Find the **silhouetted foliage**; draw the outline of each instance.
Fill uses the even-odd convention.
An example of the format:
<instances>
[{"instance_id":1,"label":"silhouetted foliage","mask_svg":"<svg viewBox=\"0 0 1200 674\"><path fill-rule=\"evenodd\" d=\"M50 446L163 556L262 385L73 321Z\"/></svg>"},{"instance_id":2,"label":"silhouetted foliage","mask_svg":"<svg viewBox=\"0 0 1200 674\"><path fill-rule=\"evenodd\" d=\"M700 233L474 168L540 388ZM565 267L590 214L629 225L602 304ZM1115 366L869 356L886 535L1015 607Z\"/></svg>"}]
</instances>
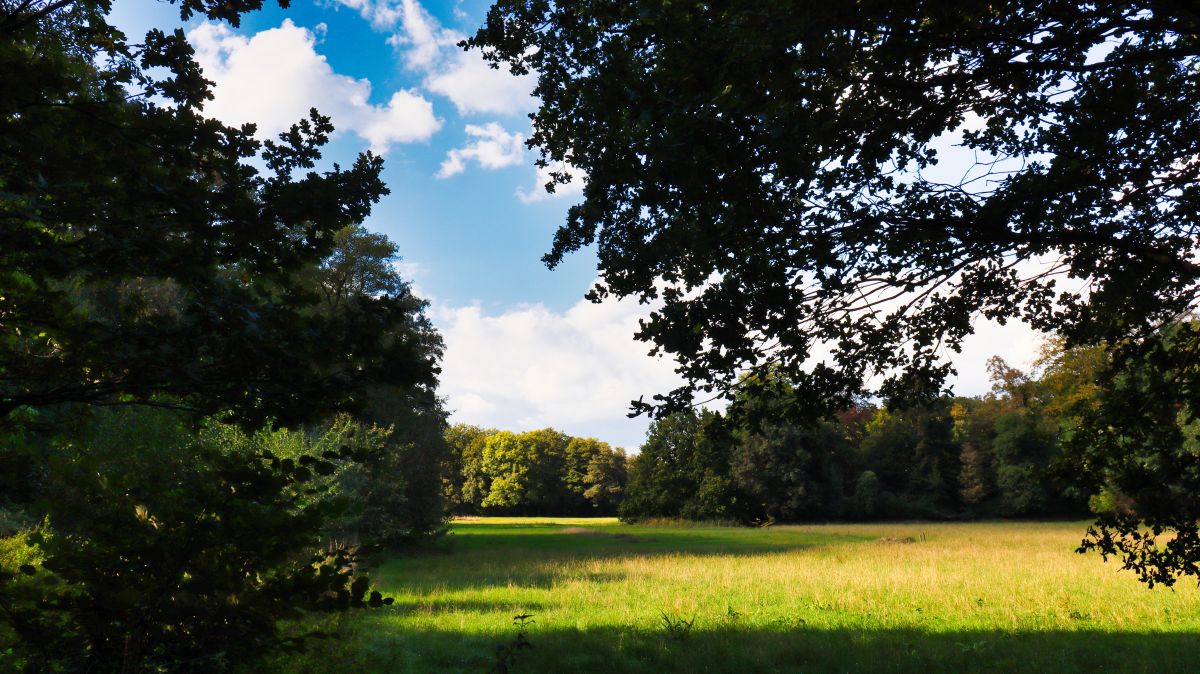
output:
<instances>
[{"instance_id":1,"label":"silhouetted foliage","mask_svg":"<svg viewBox=\"0 0 1200 674\"><path fill-rule=\"evenodd\" d=\"M640 454L631 459L630 480L620 514L628 521L649 518L726 519L751 522L920 518L944 519L989 516L1076 516L1085 513L1085 497L1102 493L1098 490L1082 493L1065 485L1055 466L1064 459L1059 430L1075 427L1074 418L1064 415L1061 395L1074 396L1061 388L1060 372L1049 367L1041 378L993 361L994 392L978 398L943 398L924 405L893 409L860 405L835 416L836 421L805 422L783 409L798 402L791 386L777 375L769 383L742 390L739 404L752 415L727 417L712 413L676 412L654 423ZM749 398L748 390L771 391L771 398ZM1044 361L1058 357L1050 346Z\"/></svg>"},{"instance_id":2,"label":"silhouetted foliage","mask_svg":"<svg viewBox=\"0 0 1200 674\"><path fill-rule=\"evenodd\" d=\"M491 671L497 674L508 674L512 671L519 653L523 650L532 649L533 645L528 639L527 630L534 623L533 614L521 614L513 617L513 625L518 628L518 633L510 643L498 645L495 654L495 660Z\"/></svg>"},{"instance_id":3,"label":"silhouetted foliage","mask_svg":"<svg viewBox=\"0 0 1200 674\"><path fill-rule=\"evenodd\" d=\"M447 413L433 385L410 385L402 379L389 383L377 383L359 392L358 419L390 430L384 451L375 454L357 470L355 480L344 483L345 494L361 507L353 537L360 542L388 546L419 539L441 531L447 511L442 494L442 475L450 454L444 439ZM324 301L322 310L335 317L351 311L360 304L387 301L406 310L393 316L386 328L385 339L406 340L417 346L424 360L408 363L414 369L430 364L436 374L444 343L423 311L428 303L412 294L410 284L400 276L395 266L399 259L397 248L386 236L366 231L361 225L354 225L337 232L333 252L323 260L317 272Z\"/></svg>"},{"instance_id":4,"label":"silhouetted foliage","mask_svg":"<svg viewBox=\"0 0 1200 674\"><path fill-rule=\"evenodd\" d=\"M630 463L630 476L625 498L620 508L621 518L627 520L661 517L679 517L696 520L742 520L747 518L749 502L730 475L730 454L732 444L719 416L707 411L696 413L687 410L654 421L640 450Z\"/></svg>"},{"instance_id":5,"label":"silhouetted foliage","mask_svg":"<svg viewBox=\"0 0 1200 674\"><path fill-rule=\"evenodd\" d=\"M1103 523L1098 544L1158 578L1200 574L1200 533L1188 483L1187 440L1175 417L1200 415L1200 385L1188 360L1200 347L1200 331L1181 326L1200 301L1200 270L1195 245L1200 227L1200 16L1193 3L1152 0L1083 3L1076 0L993 0L829 3L797 9L788 2L570 2L497 0L478 34L463 43L500 67L538 78L531 144L554 171L550 187L569 181L568 162L587 177L581 202L571 208L544 260L553 267L574 250L597 245L600 278L590 295L659 303L637 336L679 360L685 385L634 408L659 414L688 405L696 393L733 396L734 389L763 386L767 372L783 376L796 387L795 413L815 418L848 408L870 387L898 410L943 395L951 354L973 330L977 318L1019 319L1065 340L1065 347L1110 346L1102 415L1077 414L1085 489L1102 482L1123 483L1141 505L1118 525ZM995 483L1013 512L1042 509L1046 494L1019 491L1037 468L1037 421L1026 418L1018 454L995 458ZM936 503L945 503L961 470L940 456L945 433L930 426L912 431L934 443L915 454ZM1171 550L1152 551L1135 525L1140 521L1176 540ZM967 169L948 176L942 159L957 145ZM877 475L889 490L897 476L893 466ZM986 458L976 446L972 472Z\"/></svg>"},{"instance_id":6,"label":"silhouetted foliage","mask_svg":"<svg viewBox=\"0 0 1200 674\"><path fill-rule=\"evenodd\" d=\"M362 403L360 392L372 384L433 386L435 369L424 333L404 330L420 306L409 297L366 285L336 290L360 290L357 300L323 312L321 291L311 283L312 271L337 248L339 233L363 220L387 189L380 180L381 158L363 153L348 168L314 169L333 126L315 111L275 141L256 141L252 125L234 129L203 116L203 104L212 96L182 32L151 31L135 44L107 23L108 2L9 3L0 8L0 136L6 144L0 163L0 285L4 299L0 324L0 423L16 409L74 402L105 404L152 402L207 413L235 411L239 422L254 425L269 419L290 424ZM241 11L261 4L186 2L180 11L235 20ZM339 259L326 260L329 281L338 281ZM263 174L249 162L257 157L268 168Z\"/></svg>"},{"instance_id":7,"label":"silhouetted foliage","mask_svg":"<svg viewBox=\"0 0 1200 674\"><path fill-rule=\"evenodd\" d=\"M1164 332L1151 342L1121 344L1114 359L1118 366L1101 372L1093 401L1081 396L1075 409L1080 421L1068 438L1068 471L1082 477L1089 491L1103 496L1095 503L1107 511L1089 531L1080 550L1097 549L1106 556L1114 555L1149 584L1173 585L1180 575L1200 576L1200 532L1196 531L1200 513L1200 428L1196 415L1196 396L1200 389L1200 372L1195 349L1200 340L1200 323L1188 322Z\"/></svg>"}]
</instances>

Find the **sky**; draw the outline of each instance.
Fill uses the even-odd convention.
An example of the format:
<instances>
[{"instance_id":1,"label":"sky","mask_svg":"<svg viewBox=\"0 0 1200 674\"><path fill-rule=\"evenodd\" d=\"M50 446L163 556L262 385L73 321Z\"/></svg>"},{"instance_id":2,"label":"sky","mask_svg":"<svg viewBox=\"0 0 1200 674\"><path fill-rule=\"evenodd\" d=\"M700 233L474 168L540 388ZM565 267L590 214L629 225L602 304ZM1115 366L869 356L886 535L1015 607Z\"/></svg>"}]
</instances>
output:
<instances>
[{"instance_id":1,"label":"sky","mask_svg":"<svg viewBox=\"0 0 1200 674\"><path fill-rule=\"evenodd\" d=\"M390 190L364 224L395 241L403 258L399 269L430 304L429 315L447 342L440 387L453 421L520 431L551 426L573 435L592 437L633 450L642 442L649 421L626 417L630 400L672 389L678 382L672 361L647 356L649 346L631 338L646 309L630 301L593 304L582 298L597 276L594 250L580 251L551 271L540 262L569 206L579 198L582 176L550 195L541 187L547 180L534 165L537 155L523 145L531 130L528 114L536 108L532 79L492 69L474 52L466 53L455 45L482 24L488 1L348 0L294 0L287 11L273 5L244 17L239 27L197 19L181 23L176 6L155 0L116 0L111 19L136 43L149 27L183 27L215 94L204 112L229 124L256 123L261 138L272 138L316 107L337 127L324 159L345 164L367 149L385 157L383 177ZM1039 335L1019 323L1002 327L983 321L956 357L955 392L971 396L989 390L984 362L997 354L1020 368L1030 365L1040 343Z\"/></svg>"}]
</instances>

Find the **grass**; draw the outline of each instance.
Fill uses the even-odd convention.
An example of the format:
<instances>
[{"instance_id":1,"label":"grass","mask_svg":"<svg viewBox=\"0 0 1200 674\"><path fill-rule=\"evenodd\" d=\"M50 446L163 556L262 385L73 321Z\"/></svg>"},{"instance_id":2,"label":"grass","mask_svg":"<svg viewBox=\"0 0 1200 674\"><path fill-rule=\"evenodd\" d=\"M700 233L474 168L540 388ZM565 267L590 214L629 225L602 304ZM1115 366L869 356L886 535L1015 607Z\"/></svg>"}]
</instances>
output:
<instances>
[{"instance_id":1,"label":"grass","mask_svg":"<svg viewBox=\"0 0 1200 674\"><path fill-rule=\"evenodd\" d=\"M495 662L495 647L516 637L513 615L534 614L526 633L534 648L517 653L513 672L921 672L1193 672L1200 666L1200 593L1194 585L1148 590L1115 564L1072 552L1084 529L1083 523L1008 523L779 526L768 529L628 526L609 519L533 518L486 518L456 522L440 551L393 558L374 572L379 586L397 599L393 608L347 616L337 627L344 638L317 645L313 652L277 664L288 672L485 672Z\"/></svg>"}]
</instances>

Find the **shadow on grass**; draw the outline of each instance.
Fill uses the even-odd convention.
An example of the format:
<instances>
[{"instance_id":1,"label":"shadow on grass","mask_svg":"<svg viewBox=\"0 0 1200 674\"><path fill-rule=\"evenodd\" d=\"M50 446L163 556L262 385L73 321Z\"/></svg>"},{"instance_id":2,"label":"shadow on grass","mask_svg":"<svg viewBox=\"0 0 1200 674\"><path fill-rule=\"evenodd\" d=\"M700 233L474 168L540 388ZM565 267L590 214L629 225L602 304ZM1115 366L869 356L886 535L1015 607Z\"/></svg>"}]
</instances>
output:
<instances>
[{"instance_id":1,"label":"shadow on grass","mask_svg":"<svg viewBox=\"0 0 1200 674\"><path fill-rule=\"evenodd\" d=\"M416 601L402 601L394 603L389 610L404 615L437 615L451 613L495 613L502 616L515 615L519 613L531 613L536 614L547 609L547 604L534 601L521 601L503 602L476 600L448 599L426 599Z\"/></svg>"},{"instance_id":2,"label":"shadow on grass","mask_svg":"<svg viewBox=\"0 0 1200 674\"><path fill-rule=\"evenodd\" d=\"M1099 631L1081 623L1079 630L1026 631L927 627L867 628L815 626L798 617L757 624L733 613L700 615L692 628L672 630L658 624L656 607L631 607L651 614L651 620L631 620L639 626L590 625L587 612L555 622L537 622L539 613L551 621L557 590L564 582L612 583L623 579L621 573L592 571L587 560L677 555L700 556L781 555L840 543L869 543L871 536L840 536L801 531L781 532L605 527L583 533L559 526L466 526L446 544L454 557L411 555L386 563L376 577L384 590L400 595L398 606L346 620L341 638L315 645L310 654L278 662L272 671L305 674L487 672L495 662L496 646L511 642L518 632L508 621L516 613L535 613L535 623L526 631L533 648L519 652L513 672L600 672L652 674L706 672L758 673L781 672L871 672L929 674L940 672L1156 673L1200 672L1200 635L1191 633ZM529 587L552 590L529 601L516 600L504 591L491 594L495 601L471 595L455 598L447 593ZM462 620L445 615L463 612Z\"/></svg>"},{"instance_id":3,"label":"shadow on grass","mask_svg":"<svg viewBox=\"0 0 1200 674\"><path fill-rule=\"evenodd\" d=\"M929 674L933 672L1046 672L1061 673L1128 672L1135 673L1198 672L1200 641L1194 634L1155 633L1139 634L1081 631L1011 632L984 630L934 633L911 629L854 631L814 629L744 630L733 626L696 629L683 638L674 639L664 630L599 628L589 629L546 629L534 624L527 633L533 648L520 653L514 672L613 672L617 673L708 672L761 673L776 672L884 672ZM486 672L492 664L497 644L516 634L508 635L469 634L423 629L359 630L349 642L312 653L307 660L289 660L286 671L313 674L338 671L374 672Z\"/></svg>"},{"instance_id":4,"label":"shadow on grass","mask_svg":"<svg viewBox=\"0 0 1200 674\"><path fill-rule=\"evenodd\" d=\"M444 544L455 553L482 551L493 553L526 550L562 558L631 555L694 554L745 555L801 549L836 543L870 542L874 536L771 531L759 529L709 529L630 527L598 527L594 528L529 526L499 527L486 526L460 527L448 535Z\"/></svg>"},{"instance_id":5,"label":"shadow on grass","mask_svg":"<svg viewBox=\"0 0 1200 674\"><path fill-rule=\"evenodd\" d=\"M872 537L800 533L782 535L750 529L712 531L666 528L647 528L582 531L569 527L520 525L503 527L486 526L457 535L452 534L438 544L438 555L416 554L394 557L379 565L372 576L384 591L422 594L435 588L440 591L478 590L497 587L550 589L565 581L605 583L622 580L622 573L589 571L579 568L578 563L587 561L679 555L696 556L739 556L779 554L823 547L831 543L858 543L870 541ZM443 563L448 554L456 557L453 565Z\"/></svg>"}]
</instances>

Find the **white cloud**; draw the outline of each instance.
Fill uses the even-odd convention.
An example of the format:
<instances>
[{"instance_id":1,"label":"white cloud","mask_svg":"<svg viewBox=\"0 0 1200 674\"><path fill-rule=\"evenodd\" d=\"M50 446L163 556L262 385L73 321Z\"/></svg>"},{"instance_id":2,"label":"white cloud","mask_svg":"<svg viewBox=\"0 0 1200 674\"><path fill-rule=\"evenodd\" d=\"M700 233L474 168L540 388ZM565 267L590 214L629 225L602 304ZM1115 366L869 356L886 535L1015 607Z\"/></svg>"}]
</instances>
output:
<instances>
[{"instance_id":1,"label":"white cloud","mask_svg":"<svg viewBox=\"0 0 1200 674\"><path fill-rule=\"evenodd\" d=\"M215 82L214 99L206 104L205 113L230 124L257 123L260 137L272 138L306 116L312 106L330 117L338 130L350 130L365 140L376 153L385 153L393 144L428 140L443 124L434 114L431 102L412 89L394 92L386 106L370 104L371 82L335 73L324 56L315 51L316 37L313 32L285 20L279 27L262 31L248 37L237 34L224 24L205 22L188 31L188 40L196 50L196 58L207 78Z\"/></svg>"},{"instance_id":2,"label":"white cloud","mask_svg":"<svg viewBox=\"0 0 1200 674\"><path fill-rule=\"evenodd\" d=\"M335 4L341 4L357 12L374 27L381 30L387 29L394 25L400 19L399 8L392 4L384 1L376 2L369 0L336 0Z\"/></svg>"},{"instance_id":3,"label":"white cloud","mask_svg":"<svg viewBox=\"0 0 1200 674\"><path fill-rule=\"evenodd\" d=\"M570 164L560 164L553 167L540 167L536 169L535 184L528 188L517 188L516 195L521 202L526 204L538 202L554 198L559 198L577 195L582 192L587 175L580 169ZM554 193L547 192L544 186L551 181L551 173L565 170L572 180L566 184L556 185Z\"/></svg>"},{"instance_id":4,"label":"white cloud","mask_svg":"<svg viewBox=\"0 0 1200 674\"><path fill-rule=\"evenodd\" d=\"M964 340L961 353L949 354L959 374L949 380L955 394L966 396L981 395L991 390L991 383L986 368L987 360L994 356L1000 356L1011 366L1029 372L1037 359L1046 336L1023 322L1013 320L1002 326L991 320L979 319L975 332Z\"/></svg>"},{"instance_id":5,"label":"white cloud","mask_svg":"<svg viewBox=\"0 0 1200 674\"><path fill-rule=\"evenodd\" d=\"M513 76L506 69L492 69L476 50L466 52L456 45L467 35L444 27L416 0L401 0L397 2L386 0L335 0L358 12L378 30L395 31L387 42L398 49L405 66L423 76L423 86L429 91L449 98L461 114L496 114L509 115L528 112L535 106L531 95L535 82L534 75Z\"/></svg>"},{"instance_id":6,"label":"white cloud","mask_svg":"<svg viewBox=\"0 0 1200 674\"><path fill-rule=\"evenodd\" d=\"M394 262L393 267L405 281L414 282L425 277L428 271L425 265L419 262L410 261L401 259ZM418 293L418 296L423 297L426 295Z\"/></svg>"},{"instance_id":7,"label":"white cloud","mask_svg":"<svg viewBox=\"0 0 1200 674\"><path fill-rule=\"evenodd\" d=\"M456 43L465 37L461 34L444 28L415 0L402 0L395 12L396 19L389 28L400 28L388 41L393 46L404 49L403 56L408 68L420 70L428 70L438 64L444 57L443 53L456 48Z\"/></svg>"},{"instance_id":8,"label":"white cloud","mask_svg":"<svg viewBox=\"0 0 1200 674\"><path fill-rule=\"evenodd\" d=\"M681 384L672 360L647 356L650 345L632 339L640 318L648 316L648 308L630 301L595 304L582 300L560 314L539 303L490 313L478 306L446 307L435 300L430 314L447 342L440 387L456 422L520 431L550 426L575 435L592 436L636 451L650 422L646 418L627 419L630 400L668 391ZM950 354L960 374L952 380L956 394L971 396L986 393L991 387L986 370L986 359L997 354L1016 367L1028 370L1036 358L1044 336L1018 321L1004 326L981 320L976 333L966 340L961 354Z\"/></svg>"},{"instance_id":9,"label":"white cloud","mask_svg":"<svg viewBox=\"0 0 1200 674\"><path fill-rule=\"evenodd\" d=\"M532 75L514 76L504 69L494 69L480 57L477 51L464 52L456 50L442 67L430 73L425 80L425 86L431 91L447 97L455 104L461 114L495 113L508 115L529 112L534 106L534 99L530 96L535 84Z\"/></svg>"},{"instance_id":10,"label":"white cloud","mask_svg":"<svg viewBox=\"0 0 1200 674\"><path fill-rule=\"evenodd\" d=\"M632 302L609 302L595 304L582 300L561 314L538 304L489 314L478 306L433 308L432 316L447 342L440 389L447 397L454 421L517 430L553 426L571 434L592 436L633 449L640 444L649 420L626 418L631 399L663 392L680 385L672 361L647 356L649 345L632 339L639 319L647 316L646 307Z\"/></svg>"},{"instance_id":11,"label":"white cloud","mask_svg":"<svg viewBox=\"0 0 1200 674\"><path fill-rule=\"evenodd\" d=\"M524 135L515 132L509 133L498 123L492 122L485 125L466 125L466 134L474 139L461 148L452 149L443 162L437 175L440 178L450 177L464 171L468 163L473 161L485 169L492 170L519 164L524 156Z\"/></svg>"}]
</instances>

